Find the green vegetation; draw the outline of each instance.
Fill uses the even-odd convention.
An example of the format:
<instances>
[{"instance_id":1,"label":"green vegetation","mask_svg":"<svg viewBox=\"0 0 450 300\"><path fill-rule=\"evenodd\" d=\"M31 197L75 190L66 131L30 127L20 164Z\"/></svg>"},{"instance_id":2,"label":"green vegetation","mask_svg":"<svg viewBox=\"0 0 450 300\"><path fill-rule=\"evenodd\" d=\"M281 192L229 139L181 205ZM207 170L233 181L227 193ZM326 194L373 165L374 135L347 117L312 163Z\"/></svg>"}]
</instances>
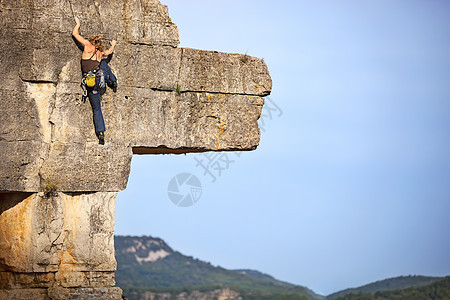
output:
<instances>
[{"instance_id":1,"label":"green vegetation","mask_svg":"<svg viewBox=\"0 0 450 300\"><path fill-rule=\"evenodd\" d=\"M123 293L131 300L137 300L146 298L145 293L150 292L155 293L155 299L159 298L163 299L162 295L166 294L170 294L171 299L177 299L177 295L184 293L190 294L194 292L200 292L204 293L209 292L223 288L219 286L188 286L180 288L159 288L161 289L153 288L127 288L123 289ZM307 296L294 293L281 293L267 294L255 291L241 291L232 288L232 290L238 292L244 300L306 300L310 299Z\"/></svg>"},{"instance_id":2,"label":"green vegetation","mask_svg":"<svg viewBox=\"0 0 450 300\"><path fill-rule=\"evenodd\" d=\"M247 54L248 51L247 50L245 54L241 59L241 60L244 64L248 62L249 58L249 56Z\"/></svg>"},{"instance_id":3,"label":"green vegetation","mask_svg":"<svg viewBox=\"0 0 450 300\"><path fill-rule=\"evenodd\" d=\"M243 300L317 300L325 298L304 287L280 281L267 274L252 270L228 270L182 254L171 249L163 240L150 237L131 237L115 236L116 258L119 265L116 274L116 282L124 291L124 295L131 300L149 299L149 292L154 293L151 299L176 299L182 293L190 294L199 292L206 293L227 288L239 293ZM358 288L345 290L328 296L326 299L355 300L450 300L450 277L445 278L417 276L401 276L372 283ZM156 253L165 254L157 259L151 259Z\"/></svg>"},{"instance_id":4,"label":"green vegetation","mask_svg":"<svg viewBox=\"0 0 450 300\"><path fill-rule=\"evenodd\" d=\"M179 84L177 84L177 86L176 91L178 95L181 95L181 88Z\"/></svg>"},{"instance_id":5,"label":"green vegetation","mask_svg":"<svg viewBox=\"0 0 450 300\"><path fill-rule=\"evenodd\" d=\"M44 194L46 198L50 197L55 196L58 188L57 183L49 179L48 178L45 182L43 189Z\"/></svg>"},{"instance_id":6,"label":"green vegetation","mask_svg":"<svg viewBox=\"0 0 450 300\"><path fill-rule=\"evenodd\" d=\"M307 296L294 293L285 293L265 294L257 292L253 292L242 291L240 294L244 300L306 300L310 299Z\"/></svg>"},{"instance_id":7,"label":"green vegetation","mask_svg":"<svg viewBox=\"0 0 450 300\"><path fill-rule=\"evenodd\" d=\"M163 240L146 237L127 237L115 236L116 258L119 265L116 274L116 282L124 291L124 295L132 300L139 299L145 291L151 291L157 293L169 293L174 296L182 292L203 291L211 291L227 287L241 294L244 299L282 299L291 300L324 299L307 288L279 281L268 275L255 271L245 270L246 274L242 274L243 270L233 271L214 266L209 263L201 261L172 250ZM165 251L170 255L152 262L138 262L136 256L142 258L149 256L149 251ZM139 248L135 245L145 245Z\"/></svg>"},{"instance_id":8,"label":"green vegetation","mask_svg":"<svg viewBox=\"0 0 450 300\"><path fill-rule=\"evenodd\" d=\"M327 299L333 300L344 296L348 294L367 294L365 293L372 294L381 291L385 291L403 289L411 287L415 287L427 285L434 282L438 281L443 279L439 277L411 276L399 276L401 277L392 278L379 281L365 285L361 287L349 289L344 290L327 296Z\"/></svg>"},{"instance_id":9,"label":"green vegetation","mask_svg":"<svg viewBox=\"0 0 450 300\"><path fill-rule=\"evenodd\" d=\"M424 286L412 287L403 289L399 289L388 291L378 291L372 294L368 293L350 294L338 298L336 299L343 300L450 300L450 276L443 279Z\"/></svg>"}]
</instances>

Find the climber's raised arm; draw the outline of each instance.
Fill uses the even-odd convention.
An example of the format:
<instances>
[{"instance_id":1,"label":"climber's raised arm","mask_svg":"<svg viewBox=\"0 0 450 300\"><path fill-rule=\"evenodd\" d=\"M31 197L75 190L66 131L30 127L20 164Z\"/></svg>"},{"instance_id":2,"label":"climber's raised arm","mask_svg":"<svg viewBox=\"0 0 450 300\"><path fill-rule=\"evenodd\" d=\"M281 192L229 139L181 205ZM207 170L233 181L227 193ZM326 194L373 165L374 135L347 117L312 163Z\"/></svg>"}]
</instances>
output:
<instances>
[{"instance_id":1,"label":"climber's raised arm","mask_svg":"<svg viewBox=\"0 0 450 300\"><path fill-rule=\"evenodd\" d=\"M102 55L107 56L113 53L115 45L116 45L116 41L114 40L113 40L109 43L111 43L111 47L107 50L102 53L104 54Z\"/></svg>"},{"instance_id":2,"label":"climber's raised arm","mask_svg":"<svg viewBox=\"0 0 450 300\"><path fill-rule=\"evenodd\" d=\"M90 42L84 38L79 34L80 22L81 21L77 18L79 17L75 17L75 20L76 24L73 30L72 34L75 39L84 46L86 46L90 44Z\"/></svg>"}]
</instances>

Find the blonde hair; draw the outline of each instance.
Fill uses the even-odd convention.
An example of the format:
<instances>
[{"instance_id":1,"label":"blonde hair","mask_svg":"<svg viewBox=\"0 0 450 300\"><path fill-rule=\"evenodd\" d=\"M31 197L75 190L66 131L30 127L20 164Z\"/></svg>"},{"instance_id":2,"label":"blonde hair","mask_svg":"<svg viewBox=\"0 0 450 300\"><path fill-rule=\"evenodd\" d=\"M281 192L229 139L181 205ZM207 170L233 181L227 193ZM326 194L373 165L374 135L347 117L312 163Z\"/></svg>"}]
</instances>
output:
<instances>
[{"instance_id":1,"label":"blonde hair","mask_svg":"<svg viewBox=\"0 0 450 300\"><path fill-rule=\"evenodd\" d=\"M96 49L102 52L106 51L105 50L105 48L101 39L100 36L96 35L90 38L89 41Z\"/></svg>"}]
</instances>

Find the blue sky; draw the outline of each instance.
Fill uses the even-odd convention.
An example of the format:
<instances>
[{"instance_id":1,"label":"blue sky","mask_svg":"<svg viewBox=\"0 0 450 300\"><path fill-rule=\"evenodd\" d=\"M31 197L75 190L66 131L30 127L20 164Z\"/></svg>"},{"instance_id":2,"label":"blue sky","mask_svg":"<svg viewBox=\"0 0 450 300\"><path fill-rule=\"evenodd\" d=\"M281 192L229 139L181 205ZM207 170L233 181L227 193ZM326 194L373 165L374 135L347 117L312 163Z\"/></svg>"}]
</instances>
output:
<instances>
[{"instance_id":1,"label":"blue sky","mask_svg":"<svg viewBox=\"0 0 450 300\"><path fill-rule=\"evenodd\" d=\"M243 153L240 157L229 153L229 158L234 160L214 183L196 165L195 157L202 158L199 154L134 157L127 190L119 193L116 210L116 234L158 236L178 251L226 268L251 268L270 274L279 279L306 286L318 293L325 294L389 277L414 274L441 276L450 275L450 100L450 3L446 1L395 0L339 1L245 1L161 0L168 6L172 21L179 26L181 47L244 53L265 59L273 80L273 91L270 98L283 112L266 119L260 145L256 151ZM167 186L172 177L183 172L195 174L202 182L202 196L196 204L187 208L176 207L168 198Z\"/></svg>"}]
</instances>

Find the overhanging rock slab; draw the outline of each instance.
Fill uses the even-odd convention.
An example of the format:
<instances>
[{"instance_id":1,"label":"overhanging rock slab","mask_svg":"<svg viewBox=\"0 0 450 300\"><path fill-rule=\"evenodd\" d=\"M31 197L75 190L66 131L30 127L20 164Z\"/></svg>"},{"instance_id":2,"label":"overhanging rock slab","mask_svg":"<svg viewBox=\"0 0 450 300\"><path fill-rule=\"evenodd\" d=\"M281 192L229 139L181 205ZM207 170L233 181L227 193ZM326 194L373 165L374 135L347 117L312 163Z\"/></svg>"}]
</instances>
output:
<instances>
[{"instance_id":1,"label":"overhanging rock slab","mask_svg":"<svg viewBox=\"0 0 450 300\"><path fill-rule=\"evenodd\" d=\"M179 48L178 30L169 17L168 8L156 0L51 0L0 1L0 132L0 270L0 299L121 299L121 289L114 286L115 259L113 242L114 220L114 202L117 192L126 188L133 154L183 153L213 151L247 151L256 149L260 139L258 123L265 96L271 92L272 84L265 61L243 54L234 54ZM106 40L114 39L118 42L110 66L118 78L119 87L117 93L108 90L101 103L106 125L106 145L99 145L94 129L90 104L81 102L80 52L72 40L71 33L74 26L74 15L81 18L83 36L87 37L98 34Z\"/></svg>"},{"instance_id":2,"label":"overhanging rock slab","mask_svg":"<svg viewBox=\"0 0 450 300\"><path fill-rule=\"evenodd\" d=\"M169 17L167 7L156 1L121 1L112 3L108 1L1 1L0 48L5 55L0 58L0 79L7 84L0 86L0 150L4 156L0 165L0 191L41 192L45 183L50 181L58 186L59 191L70 192L93 191L112 192L126 188L132 154L175 153L234 150L254 150L259 142L260 134L257 123L263 104L262 97L270 93L272 83L266 65L262 60L246 55L178 48L178 30ZM103 97L102 108L107 128L105 146L98 145L92 122L91 105L81 102L79 51L71 39L74 15L81 16L83 33L86 37L99 32L104 38L117 38L118 44L110 65L118 77L119 89L115 95L110 91Z\"/></svg>"}]
</instances>

